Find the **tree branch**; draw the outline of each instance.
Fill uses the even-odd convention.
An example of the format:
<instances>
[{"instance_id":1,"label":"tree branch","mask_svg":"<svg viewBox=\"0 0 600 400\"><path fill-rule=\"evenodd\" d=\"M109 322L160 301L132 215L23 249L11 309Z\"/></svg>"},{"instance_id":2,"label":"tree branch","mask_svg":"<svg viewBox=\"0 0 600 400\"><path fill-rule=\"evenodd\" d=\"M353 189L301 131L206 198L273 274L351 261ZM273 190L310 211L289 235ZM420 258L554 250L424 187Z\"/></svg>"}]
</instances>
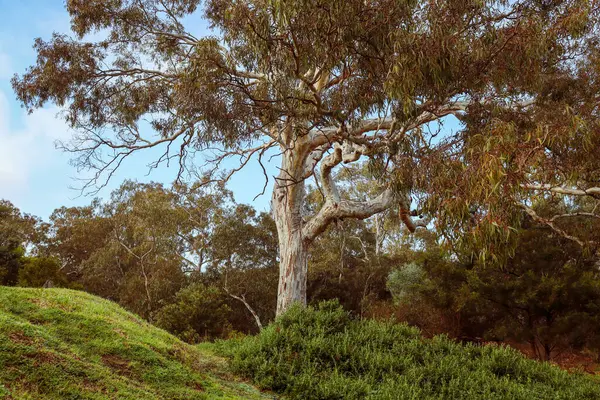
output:
<instances>
[{"instance_id":1,"label":"tree branch","mask_svg":"<svg viewBox=\"0 0 600 400\"><path fill-rule=\"evenodd\" d=\"M568 188L559 186L555 186L547 184L526 184L521 186L525 189L540 191L545 191L559 194L581 196L587 196L596 197L600 196L600 187L593 187L586 189L582 189Z\"/></svg>"},{"instance_id":2,"label":"tree branch","mask_svg":"<svg viewBox=\"0 0 600 400\"><path fill-rule=\"evenodd\" d=\"M409 196L405 196L404 198L400 200L399 205L399 213L400 219L411 233L414 233L418 227L426 227L429 221L421 219L415 221L411 218L411 214L410 207L411 200Z\"/></svg>"},{"instance_id":3,"label":"tree branch","mask_svg":"<svg viewBox=\"0 0 600 400\"><path fill-rule=\"evenodd\" d=\"M519 204L520 207L524 209L529 216L534 220L538 222L546 225L550 227L554 231L563 237L567 239L575 242L582 247L586 247L586 244L580 239L575 236L569 234L564 230L559 227L554 223L552 219L547 219L540 216L533 209L529 207L524 204Z\"/></svg>"},{"instance_id":4,"label":"tree branch","mask_svg":"<svg viewBox=\"0 0 600 400\"><path fill-rule=\"evenodd\" d=\"M227 281L227 271L225 274L225 280L223 289L229 296L243 303L244 305L252 315L260 331L264 328L262 324L259 316L249 304L246 300L244 295L240 296L235 295L230 292L228 288Z\"/></svg>"},{"instance_id":5,"label":"tree branch","mask_svg":"<svg viewBox=\"0 0 600 400\"><path fill-rule=\"evenodd\" d=\"M327 198L323 206L315 216L310 219L303 229L303 239L309 242L313 240L326 229L329 224L335 219L348 218L365 219L385 210L393 205L396 200L392 189L387 189L374 199L364 202L345 200L341 200L334 202L331 198Z\"/></svg>"},{"instance_id":6,"label":"tree branch","mask_svg":"<svg viewBox=\"0 0 600 400\"><path fill-rule=\"evenodd\" d=\"M326 199L327 199L333 202L339 202L340 198L339 192L332 177L332 172L333 168L342 162L342 148L336 143L334 146L333 153L330 154L322 161L320 175L323 189Z\"/></svg>"},{"instance_id":7,"label":"tree branch","mask_svg":"<svg viewBox=\"0 0 600 400\"><path fill-rule=\"evenodd\" d=\"M358 144L368 145L378 139L383 140L392 141L396 138L392 136L395 126L399 127L402 132L406 132L416 128L424 124L438 120L443 117L465 111L472 102L463 102L457 101L433 110L424 110L411 120L403 123L394 118L364 119L354 126L347 128L343 126L334 126L312 129L307 137L312 149L327 143L331 143L345 139ZM368 138L362 137L366 133L375 131L387 131L387 134L382 137L373 136Z\"/></svg>"}]
</instances>

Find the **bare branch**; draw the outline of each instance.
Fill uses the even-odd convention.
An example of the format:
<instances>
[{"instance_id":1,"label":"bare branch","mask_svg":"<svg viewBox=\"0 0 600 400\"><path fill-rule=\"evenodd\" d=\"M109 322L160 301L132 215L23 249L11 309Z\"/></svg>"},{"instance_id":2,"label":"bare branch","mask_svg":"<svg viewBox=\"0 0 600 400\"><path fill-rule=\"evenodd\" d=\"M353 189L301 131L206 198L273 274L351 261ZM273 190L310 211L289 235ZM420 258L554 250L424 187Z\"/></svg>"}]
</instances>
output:
<instances>
[{"instance_id":1,"label":"bare branch","mask_svg":"<svg viewBox=\"0 0 600 400\"><path fill-rule=\"evenodd\" d=\"M446 116L465 111L471 103L457 101L433 110L424 110L413 119L403 124L395 118L364 119L354 126L347 128L343 126L335 127L314 128L309 135L309 142L312 148L315 148L329 142L331 143L345 139L354 143L367 145L374 142L375 140L388 141L395 139L392 135L395 127L400 128L402 132L407 132L420 126L440 119ZM380 131L386 131L387 133L381 137L376 135L368 138L362 137L366 133Z\"/></svg>"},{"instance_id":2,"label":"bare branch","mask_svg":"<svg viewBox=\"0 0 600 400\"><path fill-rule=\"evenodd\" d=\"M227 271L225 274L225 280L223 289L228 295L234 299L239 301L242 302L247 309L252 315L260 331L264 328L258 315L246 300L244 295L238 296L231 293L228 288L227 283Z\"/></svg>"},{"instance_id":3,"label":"bare branch","mask_svg":"<svg viewBox=\"0 0 600 400\"><path fill-rule=\"evenodd\" d=\"M596 218L600 219L600 215L592 213L584 212L577 212L573 213L563 214L553 216L550 220L551 222L555 221L559 219L574 217L585 217Z\"/></svg>"},{"instance_id":4,"label":"bare branch","mask_svg":"<svg viewBox=\"0 0 600 400\"><path fill-rule=\"evenodd\" d=\"M555 186L547 184L527 184L522 186L524 189L540 191L545 191L559 194L579 196L590 196L595 197L600 196L600 187L592 187L587 189L567 188L568 187Z\"/></svg>"},{"instance_id":5,"label":"bare branch","mask_svg":"<svg viewBox=\"0 0 600 400\"><path fill-rule=\"evenodd\" d=\"M417 228L421 227L425 228L429 221L421 219L415 221L411 218L411 214L410 207L411 200L409 196L405 196L399 203L399 213L400 219L411 233L415 232Z\"/></svg>"},{"instance_id":6,"label":"bare branch","mask_svg":"<svg viewBox=\"0 0 600 400\"><path fill-rule=\"evenodd\" d=\"M550 227L554 231L563 237L567 239L575 242L582 247L586 247L586 244L580 239L575 236L569 234L564 230L557 226L553 221L554 220L544 218L538 215L533 209L529 207L524 204L517 204L524 209L529 216L533 219L538 222L546 225Z\"/></svg>"}]
</instances>

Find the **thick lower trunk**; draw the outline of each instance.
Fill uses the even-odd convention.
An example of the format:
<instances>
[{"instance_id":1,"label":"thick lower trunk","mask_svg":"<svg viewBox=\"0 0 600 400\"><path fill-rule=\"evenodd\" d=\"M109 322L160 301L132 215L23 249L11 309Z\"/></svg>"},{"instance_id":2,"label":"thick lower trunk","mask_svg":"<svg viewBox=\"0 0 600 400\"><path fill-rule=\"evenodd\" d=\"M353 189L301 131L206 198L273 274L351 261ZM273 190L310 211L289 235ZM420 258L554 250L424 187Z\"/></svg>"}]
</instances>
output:
<instances>
[{"instance_id":1,"label":"thick lower trunk","mask_svg":"<svg viewBox=\"0 0 600 400\"><path fill-rule=\"evenodd\" d=\"M302 240L301 232L292 231L290 232L283 232L283 238L280 233L280 273L278 289L277 306L277 315L283 314L293 303L306 304L307 267L308 252L306 244Z\"/></svg>"},{"instance_id":2,"label":"thick lower trunk","mask_svg":"<svg viewBox=\"0 0 600 400\"><path fill-rule=\"evenodd\" d=\"M279 246L280 268L276 314L280 315L288 309L294 303L306 304L307 267L308 255L308 244L304 239L302 230L303 226L303 221L301 213L301 206L304 194L304 182L299 182L293 185L277 184L273 194L272 209L278 232Z\"/></svg>"}]
</instances>

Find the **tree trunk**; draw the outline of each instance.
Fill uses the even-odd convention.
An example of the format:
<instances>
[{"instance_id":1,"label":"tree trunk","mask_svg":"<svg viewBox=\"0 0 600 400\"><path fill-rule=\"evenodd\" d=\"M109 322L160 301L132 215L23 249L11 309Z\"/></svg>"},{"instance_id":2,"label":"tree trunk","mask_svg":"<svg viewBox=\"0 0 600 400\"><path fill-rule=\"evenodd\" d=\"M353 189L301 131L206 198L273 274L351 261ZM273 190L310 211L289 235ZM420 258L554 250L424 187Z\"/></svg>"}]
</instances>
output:
<instances>
[{"instance_id":1,"label":"tree trunk","mask_svg":"<svg viewBox=\"0 0 600 400\"><path fill-rule=\"evenodd\" d=\"M375 217L376 238L376 241L375 246L376 244L375 252L376 256L380 256L381 232L380 222L379 219L380 219L378 214L376 214Z\"/></svg>"},{"instance_id":2,"label":"tree trunk","mask_svg":"<svg viewBox=\"0 0 600 400\"><path fill-rule=\"evenodd\" d=\"M301 232L296 231L286 232L287 228L281 229L279 233L280 243L280 275L279 279L276 316L279 316L289 308L294 303L298 302L304 305L306 304L307 266L308 253L306 244L303 242Z\"/></svg>"},{"instance_id":3,"label":"tree trunk","mask_svg":"<svg viewBox=\"0 0 600 400\"><path fill-rule=\"evenodd\" d=\"M545 343L543 347L544 347L544 357L545 361L550 361L551 359L552 348L551 347L549 344Z\"/></svg>"},{"instance_id":4,"label":"tree trunk","mask_svg":"<svg viewBox=\"0 0 600 400\"><path fill-rule=\"evenodd\" d=\"M298 302L304 305L306 304L307 267L309 245L302 235L303 221L301 213L301 208L304 195L304 183L302 179L294 180L294 174L288 173L294 170L291 160L284 156L282 172L276 181L272 201L272 210L278 233L280 265L276 315L280 316L284 312L294 303Z\"/></svg>"}]
</instances>

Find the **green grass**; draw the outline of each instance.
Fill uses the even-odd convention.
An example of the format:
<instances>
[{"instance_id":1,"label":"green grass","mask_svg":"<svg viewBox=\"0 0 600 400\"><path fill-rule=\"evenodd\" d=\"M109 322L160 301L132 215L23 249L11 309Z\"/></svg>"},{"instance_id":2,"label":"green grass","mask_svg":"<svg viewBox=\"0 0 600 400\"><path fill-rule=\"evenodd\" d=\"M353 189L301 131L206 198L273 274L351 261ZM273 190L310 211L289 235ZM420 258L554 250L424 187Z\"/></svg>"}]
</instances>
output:
<instances>
[{"instance_id":1,"label":"green grass","mask_svg":"<svg viewBox=\"0 0 600 400\"><path fill-rule=\"evenodd\" d=\"M226 362L213 354L208 346L193 347L182 342L166 332L153 326L111 302L82 292L63 289L31 289L0 287L0 399L136 399L262 399L271 398L228 373Z\"/></svg>"},{"instance_id":2,"label":"green grass","mask_svg":"<svg viewBox=\"0 0 600 400\"><path fill-rule=\"evenodd\" d=\"M527 359L513 349L497 346L462 345L442 336L431 339L424 339L418 330L403 324L354 320L335 303L327 302L316 308L295 307L261 332L258 336L219 343L220 351L230 357L235 371L251 378L261 387L285 394L293 399L311 400L414 399L482 399L531 400L562 399L585 400L600 399L600 381L594 377L566 372L552 365Z\"/></svg>"},{"instance_id":3,"label":"green grass","mask_svg":"<svg viewBox=\"0 0 600 400\"><path fill-rule=\"evenodd\" d=\"M214 354L215 347L210 344L191 346L123 309L116 304L82 292L62 289L29 289L0 287L0 399L183 399L274 399L234 376L230 371L249 377L260 387L282 393L293 399L391 399L574 399L600 399L600 382L595 378L579 374L571 374L549 364L528 360L514 350L496 346L460 345L444 337L424 339L416 329L400 324L354 320L335 303L325 303L318 308L295 308L262 331L260 335L219 343L217 350L231 359L231 366L222 358Z\"/></svg>"}]
</instances>

